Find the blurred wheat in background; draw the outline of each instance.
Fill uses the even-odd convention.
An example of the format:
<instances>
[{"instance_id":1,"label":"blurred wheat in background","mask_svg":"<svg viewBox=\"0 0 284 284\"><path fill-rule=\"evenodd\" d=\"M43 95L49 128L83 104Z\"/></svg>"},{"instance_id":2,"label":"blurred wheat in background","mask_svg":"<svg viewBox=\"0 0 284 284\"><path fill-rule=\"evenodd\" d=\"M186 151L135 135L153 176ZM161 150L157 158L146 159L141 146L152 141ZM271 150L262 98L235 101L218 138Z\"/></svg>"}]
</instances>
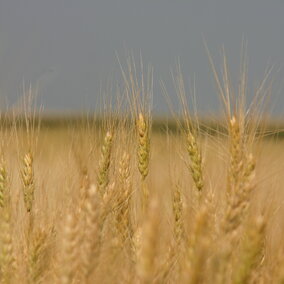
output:
<instances>
[{"instance_id":1,"label":"blurred wheat in background","mask_svg":"<svg viewBox=\"0 0 284 284\"><path fill-rule=\"evenodd\" d=\"M151 113L151 99L153 92L152 71L139 73L132 61L128 62L127 70L123 71L124 85L119 102L127 102L128 111L123 106L98 118L87 118L80 124L78 119L66 125L58 123L48 125L45 118L25 99L22 116L15 112L3 113L1 118L0 179L0 278L2 283L204 283L216 284L267 283L284 283L283 192L283 142L267 135L260 112L262 107L260 103L270 90L267 76L255 93L255 99L250 103L246 103L247 89L246 65L243 64L238 90L233 90L229 78L227 64L224 56L223 76L219 78L217 71L213 68L225 115L217 122L198 120L196 114L191 112L188 106L187 93L180 68L173 75L177 97L181 103L183 115L175 121L175 132L166 121L157 123Z\"/></svg>"}]
</instances>

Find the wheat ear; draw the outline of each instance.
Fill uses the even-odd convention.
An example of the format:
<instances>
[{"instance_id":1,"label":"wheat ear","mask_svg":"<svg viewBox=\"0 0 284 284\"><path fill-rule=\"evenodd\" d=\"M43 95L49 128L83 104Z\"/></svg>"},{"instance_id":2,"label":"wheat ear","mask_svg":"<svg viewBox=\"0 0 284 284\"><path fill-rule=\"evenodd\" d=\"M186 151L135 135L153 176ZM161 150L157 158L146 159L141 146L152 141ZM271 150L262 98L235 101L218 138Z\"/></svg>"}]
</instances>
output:
<instances>
[{"instance_id":1,"label":"wheat ear","mask_svg":"<svg viewBox=\"0 0 284 284\"><path fill-rule=\"evenodd\" d=\"M104 195L106 189L109 183L109 172L110 168L112 144L113 140L113 135L111 131L107 131L106 135L105 135L103 144L101 150L101 154L99 162L98 177L97 175L98 183L98 188L102 196L103 195Z\"/></svg>"},{"instance_id":2,"label":"wheat ear","mask_svg":"<svg viewBox=\"0 0 284 284\"><path fill-rule=\"evenodd\" d=\"M228 186L227 184L228 193L231 193L233 191L238 191L238 187L241 181L243 172L244 164L245 163L244 158L245 154L244 143L245 143L244 130L239 120L234 115L229 121L229 126L228 130L229 134L229 145L230 161L228 177Z\"/></svg>"},{"instance_id":3,"label":"wheat ear","mask_svg":"<svg viewBox=\"0 0 284 284\"><path fill-rule=\"evenodd\" d=\"M149 191L147 186L144 182L148 174L149 170L150 148L149 126L149 123L145 118L141 112L138 117L137 125L138 135L138 148L137 152L138 158L138 168L141 176L142 182L142 205L144 213L147 209L148 200L149 196Z\"/></svg>"},{"instance_id":4,"label":"wheat ear","mask_svg":"<svg viewBox=\"0 0 284 284\"><path fill-rule=\"evenodd\" d=\"M196 187L199 192L202 191L204 184L203 172L202 165L202 160L201 149L199 145L198 146L197 138L195 134L196 131L195 131L188 129L187 134L187 150L189 155L190 161L190 165L189 165L192 177L193 180Z\"/></svg>"},{"instance_id":5,"label":"wheat ear","mask_svg":"<svg viewBox=\"0 0 284 284\"><path fill-rule=\"evenodd\" d=\"M34 198L34 189L35 191L34 178L33 160L33 156L31 152L30 151L24 156L23 163L22 177L23 187L24 201L26 208L27 212L31 212L33 204Z\"/></svg>"},{"instance_id":6,"label":"wheat ear","mask_svg":"<svg viewBox=\"0 0 284 284\"><path fill-rule=\"evenodd\" d=\"M150 143L149 134L149 127L148 123L142 113L140 113L138 119L137 123L138 135L139 135L138 140L138 168L140 173L143 180L147 177L149 169L148 170L149 162Z\"/></svg>"},{"instance_id":7,"label":"wheat ear","mask_svg":"<svg viewBox=\"0 0 284 284\"><path fill-rule=\"evenodd\" d=\"M223 231L226 235L232 233L237 230L240 225L241 225L243 216L245 215L248 209L250 203L250 199L251 193L254 187L253 182L255 175L255 161L252 154L249 154L244 162L245 164L243 172L238 185L237 191L232 192L228 199L228 203L223 224Z\"/></svg>"}]
</instances>

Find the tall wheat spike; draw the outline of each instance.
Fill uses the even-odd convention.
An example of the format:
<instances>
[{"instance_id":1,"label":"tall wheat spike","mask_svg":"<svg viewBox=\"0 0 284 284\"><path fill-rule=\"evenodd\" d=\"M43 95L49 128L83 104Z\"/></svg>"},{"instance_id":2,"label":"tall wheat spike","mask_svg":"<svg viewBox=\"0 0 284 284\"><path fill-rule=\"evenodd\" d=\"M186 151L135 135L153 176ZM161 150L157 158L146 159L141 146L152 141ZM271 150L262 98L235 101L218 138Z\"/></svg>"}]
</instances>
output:
<instances>
[{"instance_id":1,"label":"tall wheat spike","mask_svg":"<svg viewBox=\"0 0 284 284\"><path fill-rule=\"evenodd\" d=\"M180 63L178 63L176 72L172 73L174 84L178 98L179 98L183 112L183 122L179 124L181 128L183 123L185 123L185 129L184 129L186 140L186 146L189 157L189 166L191 175L195 186L200 194L204 186L203 167L202 155L202 151L199 139L199 129L197 117L195 114L195 121L193 121L193 117L190 113L187 99L187 95L184 80L181 69ZM193 96L195 96L195 87L193 91Z\"/></svg>"},{"instance_id":2,"label":"tall wheat spike","mask_svg":"<svg viewBox=\"0 0 284 284\"><path fill-rule=\"evenodd\" d=\"M246 156L245 149L245 136L243 123L241 122L241 118L236 118L238 117L234 116L229 121L229 131L230 146L229 144L230 161L228 177L228 191L229 193L238 191L241 181L242 181L244 169L246 161L245 160Z\"/></svg>"},{"instance_id":3,"label":"tall wheat spike","mask_svg":"<svg viewBox=\"0 0 284 284\"><path fill-rule=\"evenodd\" d=\"M26 208L27 212L31 212L33 206L34 198L34 193L35 189L34 178L33 159L33 155L30 150L24 157L23 162L22 178L23 186L24 201Z\"/></svg>"},{"instance_id":4,"label":"tall wheat spike","mask_svg":"<svg viewBox=\"0 0 284 284\"><path fill-rule=\"evenodd\" d=\"M195 185L198 191L202 191L204 184L203 172L202 165L202 160L201 149L197 142L197 138L195 134L195 131L188 129L187 134L187 148L190 159L190 168L192 177Z\"/></svg>"},{"instance_id":5,"label":"tall wheat spike","mask_svg":"<svg viewBox=\"0 0 284 284\"><path fill-rule=\"evenodd\" d=\"M149 126L147 121L142 113L139 113L137 124L138 132L138 153L137 151L138 157L138 168L140 173L143 180L147 177L149 170L148 165L149 167L149 159L150 145L149 130Z\"/></svg>"},{"instance_id":6,"label":"tall wheat spike","mask_svg":"<svg viewBox=\"0 0 284 284\"><path fill-rule=\"evenodd\" d=\"M109 183L109 173L111 158L111 154L113 138L113 135L111 131L107 131L106 135L105 135L103 144L101 150L101 154L99 162L98 177L97 175L98 181L98 188L101 194L103 195Z\"/></svg>"},{"instance_id":7,"label":"tall wheat spike","mask_svg":"<svg viewBox=\"0 0 284 284\"><path fill-rule=\"evenodd\" d=\"M139 113L137 124L138 136L138 148L137 152L138 158L138 168L141 176L142 182L142 206L144 213L147 209L149 196L149 191L147 186L144 182L148 174L149 170L150 150L149 123L145 118L145 116L141 113Z\"/></svg>"},{"instance_id":8,"label":"tall wheat spike","mask_svg":"<svg viewBox=\"0 0 284 284\"><path fill-rule=\"evenodd\" d=\"M246 213L249 206L250 202L251 193L254 187L253 180L255 176L255 162L252 154L249 154L247 158L244 162L245 162L244 169L241 176L238 182L238 186L236 190L232 192L228 199L228 203L225 215L225 219L223 225L223 230L225 233L234 232L239 227L242 222L242 219Z\"/></svg>"}]
</instances>

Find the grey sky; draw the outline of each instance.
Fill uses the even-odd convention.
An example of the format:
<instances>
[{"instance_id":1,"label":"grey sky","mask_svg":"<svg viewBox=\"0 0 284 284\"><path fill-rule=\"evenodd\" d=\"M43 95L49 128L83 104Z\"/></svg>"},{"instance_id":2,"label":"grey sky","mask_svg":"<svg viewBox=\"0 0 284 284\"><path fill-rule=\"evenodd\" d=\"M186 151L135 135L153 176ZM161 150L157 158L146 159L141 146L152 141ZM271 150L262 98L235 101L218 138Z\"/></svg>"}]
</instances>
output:
<instances>
[{"instance_id":1,"label":"grey sky","mask_svg":"<svg viewBox=\"0 0 284 284\"><path fill-rule=\"evenodd\" d=\"M224 43L233 73L238 67L242 36L248 40L249 70L250 82L257 83L263 76L266 66L275 64L277 82L273 99L276 113L283 114L284 100L282 87L284 75L284 0L99 0L0 0L0 98L6 98L10 104L14 103L21 93L23 80L27 83L38 84L42 101L46 109L53 110L83 109L96 109L96 101L100 88L104 89L108 78L119 73L115 52L119 54L121 61L125 58L125 50L132 50L137 56L141 50L144 63L150 62L154 67L156 82L161 79L168 82L170 69L179 57L185 77L191 77L195 74L199 108L204 111L214 112L219 104L202 38L205 38L216 64L220 64L220 50ZM156 83L155 88L153 109L158 113L166 110L166 103L159 89L159 83Z\"/></svg>"}]
</instances>

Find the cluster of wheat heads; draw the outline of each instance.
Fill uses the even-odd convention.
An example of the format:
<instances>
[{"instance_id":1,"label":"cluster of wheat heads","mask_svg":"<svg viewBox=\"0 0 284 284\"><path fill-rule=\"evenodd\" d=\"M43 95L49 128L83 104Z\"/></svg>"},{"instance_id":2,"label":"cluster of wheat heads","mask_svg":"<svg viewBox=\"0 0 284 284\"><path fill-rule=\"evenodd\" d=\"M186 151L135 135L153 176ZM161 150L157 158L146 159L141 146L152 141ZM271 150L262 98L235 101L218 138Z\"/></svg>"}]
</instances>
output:
<instances>
[{"instance_id":1,"label":"cluster of wheat heads","mask_svg":"<svg viewBox=\"0 0 284 284\"><path fill-rule=\"evenodd\" d=\"M213 135L200 131L201 127L186 107L183 79L179 73L175 80L178 93L185 110L179 133L153 132L151 115L147 108L147 100L141 103L139 97L151 94L151 82L149 88L132 76L126 77L125 95L132 104L129 116L112 117L108 116L101 126L92 123L76 126L75 130L63 128L38 128L38 120L33 112L26 111L24 118L15 116L11 124L9 118L1 120L0 187L0 283L193 283L284 283L283 231L281 220L281 175L281 142L266 141L258 134L256 106L245 108L245 75L241 81L240 92L232 102L233 94L225 68L223 83L216 77L221 96L225 104L225 131ZM258 93L266 90L262 86ZM257 156L263 152L264 158Z\"/></svg>"}]
</instances>

